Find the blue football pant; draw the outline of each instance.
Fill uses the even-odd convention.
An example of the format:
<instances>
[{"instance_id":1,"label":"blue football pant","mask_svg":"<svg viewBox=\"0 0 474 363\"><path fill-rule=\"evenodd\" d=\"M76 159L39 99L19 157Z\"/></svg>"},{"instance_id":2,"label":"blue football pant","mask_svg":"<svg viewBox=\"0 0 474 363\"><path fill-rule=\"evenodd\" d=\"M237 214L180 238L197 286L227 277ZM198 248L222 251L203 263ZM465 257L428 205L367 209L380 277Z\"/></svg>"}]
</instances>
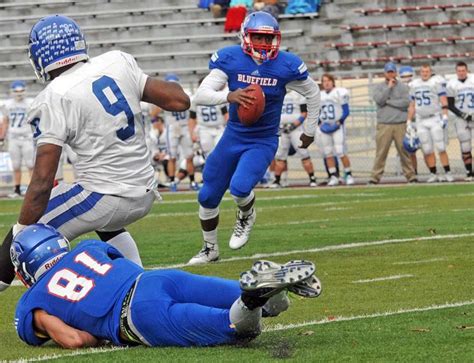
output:
<instances>
[{"instance_id":1,"label":"blue football pant","mask_svg":"<svg viewBox=\"0 0 474 363\"><path fill-rule=\"evenodd\" d=\"M278 136L264 137L252 137L248 135L242 135L226 129L222 137L216 147L209 156L206 161L203 173L204 184L199 193L198 200L201 206L211 209L217 208L226 190L230 188L231 194L237 197L245 197L249 195L253 189L264 176L267 169L274 157L278 146Z\"/></svg>"},{"instance_id":2,"label":"blue football pant","mask_svg":"<svg viewBox=\"0 0 474 363\"><path fill-rule=\"evenodd\" d=\"M241 290L237 281L197 275L178 270L159 270L144 273L139 279L131 305L131 319L135 327L151 346L209 346L236 342L236 330L230 327L229 311L232 305L241 295Z\"/></svg>"}]
</instances>

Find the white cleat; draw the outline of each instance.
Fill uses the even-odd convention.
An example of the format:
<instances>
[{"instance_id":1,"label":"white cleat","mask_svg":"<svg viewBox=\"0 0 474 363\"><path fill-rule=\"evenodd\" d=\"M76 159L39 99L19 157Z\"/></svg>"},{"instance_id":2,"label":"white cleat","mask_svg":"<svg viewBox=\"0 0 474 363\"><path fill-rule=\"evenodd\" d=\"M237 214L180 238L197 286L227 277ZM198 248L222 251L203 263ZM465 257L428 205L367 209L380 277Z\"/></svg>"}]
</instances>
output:
<instances>
[{"instance_id":1,"label":"white cleat","mask_svg":"<svg viewBox=\"0 0 474 363\"><path fill-rule=\"evenodd\" d=\"M355 181L353 177L351 176L353 175L347 175L346 178L345 182L347 186L348 185L354 185L355 183Z\"/></svg>"},{"instance_id":2,"label":"white cleat","mask_svg":"<svg viewBox=\"0 0 474 363\"><path fill-rule=\"evenodd\" d=\"M450 182L454 182L455 179L454 178L452 174L450 173L452 172L449 172L445 174L445 178L447 182L452 183Z\"/></svg>"},{"instance_id":3,"label":"white cleat","mask_svg":"<svg viewBox=\"0 0 474 363\"><path fill-rule=\"evenodd\" d=\"M272 183L268 185L268 188L273 189L278 189L282 188L281 184L275 181L275 182Z\"/></svg>"},{"instance_id":4,"label":"white cleat","mask_svg":"<svg viewBox=\"0 0 474 363\"><path fill-rule=\"evenodd\" d=\"M471 175L467 176L464 178L464 181L468 182L472 182L474 180L473 176L469 176Z\"/></svg>"},{"instance_id":5,"label":"white cleat","mask_svg":"<svg viewBox=\"0 0 474 363\"><path fill-rule=\"evenodd\" d=\"M441 175L437 177L438 181L438 182L443 183L441 182L446 182L446 180L444 176Z\"/></svg>"},{"instance_id":6,"label":"white cleat","mask_svg":"<svg viewBox=\"0 0 474 363\"><path fill-rule=\"evenodd\" d=\"M192 265L203 264L214 262L218 260L219 258L219 249L217 244L207 243L209 242L205 242L203 243L203 247L198 253L198 254L193 257L189 260L188 265Z\"/></svg>"},{"instance_id":7,"label":"white cleat","mask_svg":"<svg viewBox=\"0 0 474 363\"><path fill-rule=\"evenodd\" d=\"M317 187L317 183L314 181L310 181L309 186L310 187Z\"/></svg>"},{"instance_id":8,"label":"white cleat","mask_svg":"<svg viewBox=\"0 0 474 363\"><path fill-rule=\"evenodd\" d=\"M431 173L429 178L427 179L427 183L434 183L438 181L438 178L436 174Z\"/></svg>"},{"instance_id":9,"label":"white cleat","mask_svg":"<svg viewBox=\"0 0 474 363\"><path fill-rule=\"evenodd\" d=\"M229 242L229 247L232 249L239 249L243 247L248 241L250 233L252 229L256 219L256 211L254 207L252 213L246 217L242 217L240 210L237 214L237 218L235 224L233 233Z\"/></svg>"},{"instance_id":10,"label":"white cleat","mask_svg":"<svg viewBox=\"0 0 474 363\"><path fill-rule=\"evenodd\" d=\"M252 292L261 297L270 297L275 295L286 289L290 289L295 285L302 282L307 279L311 278L315 271L315 266L312 262L301 260L291 261L283 265L278 264L270 261L261 260L255 262L250 270L243 272L240 277L240 285L242 290L248 292Z\"/></svg>"},{"instance_id":11,"label":"white cleat","mask_svg":"<svg viewBox=\"0 0 474 363\"><path fill-rule=\"evenodd\" d=\"M334 175L332 175L329 180L327 185L330 186L335 186L339 185L339 179Z\"/></svg>"}]
</instances>

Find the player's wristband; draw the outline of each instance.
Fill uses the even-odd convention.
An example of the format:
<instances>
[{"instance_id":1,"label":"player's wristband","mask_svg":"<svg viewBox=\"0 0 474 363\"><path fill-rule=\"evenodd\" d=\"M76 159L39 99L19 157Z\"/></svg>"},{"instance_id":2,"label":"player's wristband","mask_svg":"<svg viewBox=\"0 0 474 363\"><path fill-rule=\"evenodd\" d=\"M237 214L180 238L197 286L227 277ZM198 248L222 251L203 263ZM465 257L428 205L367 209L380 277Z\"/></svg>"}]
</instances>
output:
<instances>
[{"instance_id":1,"label":"player's wristband","mask_svg":"<svg viewBox=\"0 0 474 363\"><path fill-rule=\"evenodd\" d=\"M304 116L300 116L298 119L299 122L302 123L305 121L305 117Z\"/></svg>"}]
</instances>

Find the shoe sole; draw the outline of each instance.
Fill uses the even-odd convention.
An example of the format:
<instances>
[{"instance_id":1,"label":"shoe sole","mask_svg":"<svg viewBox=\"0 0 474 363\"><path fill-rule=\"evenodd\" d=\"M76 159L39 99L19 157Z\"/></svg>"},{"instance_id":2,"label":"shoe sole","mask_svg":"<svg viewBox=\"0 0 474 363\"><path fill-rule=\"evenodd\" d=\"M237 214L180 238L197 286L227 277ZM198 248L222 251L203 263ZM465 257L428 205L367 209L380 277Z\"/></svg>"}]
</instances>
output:
<instances>
[{"instance_id":1,"label":"shoe sole","mask_svg":"<svg viewBox=\"0 0 474 363\"><path fill-rule=\"evenodd\" d=\"M196 265L201 265L209 263L217 262L218 261L220 257L218 256L215 258L207 261L197 262L190 262L193 260L188 261L187 265L189 266Z\"/></svg>"},{"instance_id":2,"label":"shoe sole","mask_svg":"<svg viewBox=\"0 0 474 363\"><path fill-rule=\"evenodd\" d=\"M314 275L309 278L299 283L289 287L287 290L299 296L307 298L316 298L320 296L322 292L322 286L320 280Z\"/></svg>"},{"instance_id":3,"label":"shoe sole","mask_svg":"<svg viewBox=\"0 0 474 363\"><path fill-rule=\"evenodd\" d=\"M272 289L266 293L262 294L262 297L270 297L289 287L302 282L312 276L315 271L315 267L314 264L308 261L296 260L276 268L267 261L259 261L255 262L251 270L243 272L240 276L240 285L243 291L254 291L260 289Z\"/></svg>"}]
</instances>

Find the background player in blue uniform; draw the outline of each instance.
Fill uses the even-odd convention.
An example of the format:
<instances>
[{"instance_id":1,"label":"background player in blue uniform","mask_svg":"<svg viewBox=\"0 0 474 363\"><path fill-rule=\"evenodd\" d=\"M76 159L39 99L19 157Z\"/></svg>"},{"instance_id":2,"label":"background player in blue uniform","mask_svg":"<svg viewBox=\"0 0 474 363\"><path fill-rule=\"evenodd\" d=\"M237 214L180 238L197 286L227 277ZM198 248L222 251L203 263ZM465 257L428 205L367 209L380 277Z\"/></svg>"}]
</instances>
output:
<instances>
[{"instance_id":1,"label":"background player in blue uniform","mask_svg":"<svg viewBox=\"0 0 474 363\"><path fill-rule=\"evenodd\" d=\"M279 265L269 261L257 261L250 270L241 274L240 282L218 278L195 275L177 270L144 271L142 267L125 258L118 250L106 243L94 240L83 241L70 253L68 241L52 227L41 224L35 224L27 227L14 238L10 252L18 276L29 289L21 298L16 308L15 325L20 338L29 345L40 345L51 339L62 346L71 349L97 345L102 340L107 340L116 345L140 344L150 346L203 346L232 343L241 338L250 338L259 335L262 311L273 317L288 308L287 289L301 296L316 297L320 292L320 283L314 275L314 263L303 261L292 261L284 265Z\"/></svg>"},{"instance_id":2,"label":"background player in blue uniform","mask_svg":"<svg viewBox=\"0 0 474 363\"><path fill-rule=\"evenodd\" d=\"M256 12L249 15L242 24L241 37L241 45L230 46L221 49L212 56L209 66L211 72L203 81L195 96L195 104L214 105L230 102L229 120L223 136L214 150L207 159L203 174L204 183L198 197L200 206L199 215L203 232L204 244L200 252L189 261L190 264L205 263L217 260L219 256L217 236L219 205L223 195L228 187L239 208L237 219L229 245L236 250L246 244L257 214L254 208L255 196L252 189L262 178L275 155L278 144L278 133L282 106L286 88L295 90L307 98L308 115L301 138L303 148L307 148L314 139L319 111L320 96L317 84L309 77L306 66L302 60L291 53L279 51L281 36L278 23L270 14L263 12ZM245 107L253 103L253 97L248 94L246 88L251 84L259 84L264 91L266 103L263 115L257 122L250 126L246 126L240 123L237 113L237 108L239 104ZM224 89L227 84L229 91Z\"/></svg>"}]
</instances>

